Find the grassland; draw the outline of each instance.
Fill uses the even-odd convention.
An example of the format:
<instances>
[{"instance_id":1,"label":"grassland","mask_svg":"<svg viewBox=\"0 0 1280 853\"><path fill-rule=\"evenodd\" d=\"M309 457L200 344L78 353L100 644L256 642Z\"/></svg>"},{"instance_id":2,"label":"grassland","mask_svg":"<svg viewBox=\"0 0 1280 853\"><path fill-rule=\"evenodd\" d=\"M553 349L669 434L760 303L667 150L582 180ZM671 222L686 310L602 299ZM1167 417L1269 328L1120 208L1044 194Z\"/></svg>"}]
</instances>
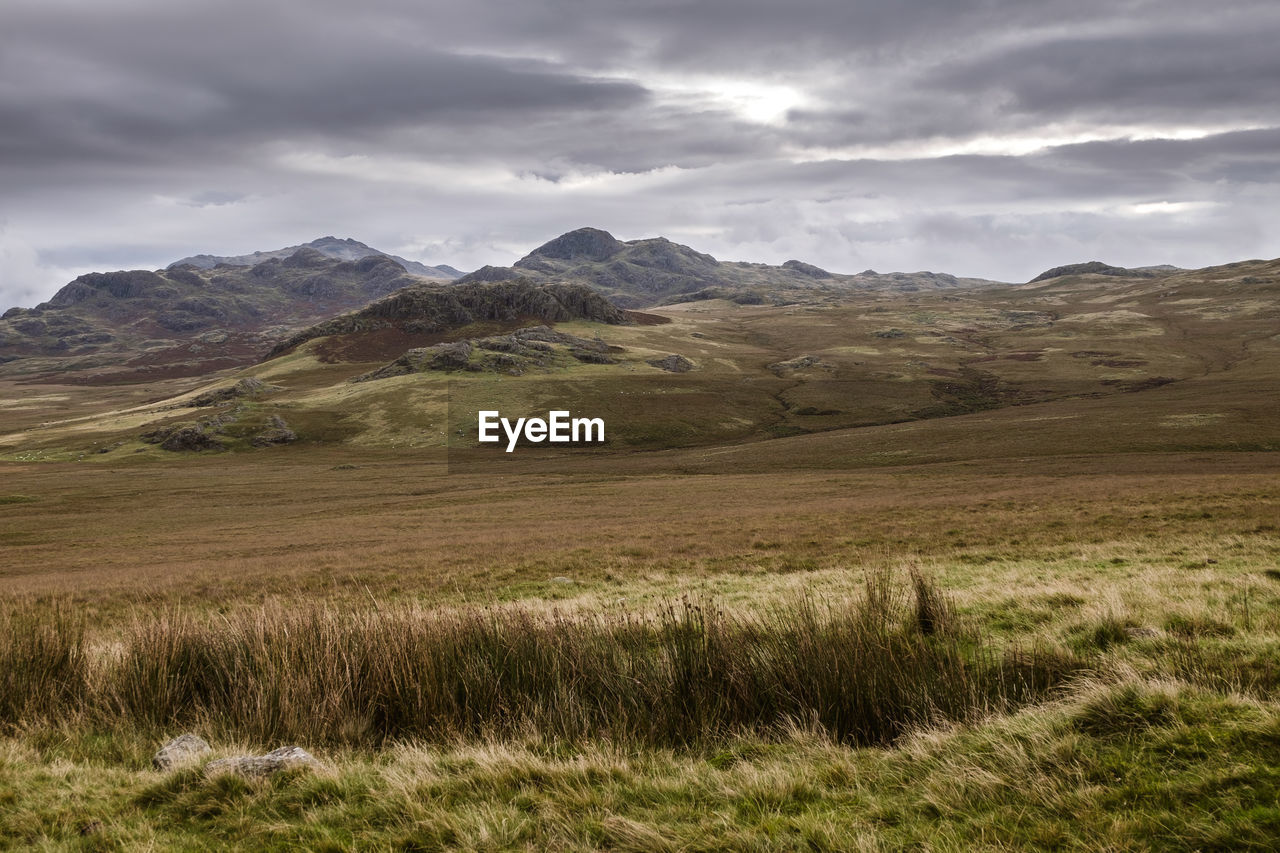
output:
<instances>
[{"instance_id":1,"label":"grassland","mask_svg":"<svg viewBox=\"0 0 1280 853\"><path fill-rule=\"evenodd\" d=\"M36 614L61 607L81 622L90 655L120 655L159 626L186 625L197 638L230 640L257 623L279 632L315 608L377 625L407 614L467 619L496 605L536 618L605 622L655 616L686 594L745 619L806 597L824 603L858 601L868 577L887 569L933 577L967 633L998 655L1033 647L1080 666L1081 671L1023 711L917 724L889 748L845 743L818 725L746 730L675 747L615 737L549 737L536 729L410 736L372 743L304 727L274 730L201 718L193 701L147 717L145 691L132 714L33 713L8 728L0 794L7 799L0 834L15 845L57 849L208 846L340 849L975 849L1268 849L1280 818L1275 750L1280 742L1280 545L1274 511L1280 491L1274 453L1215 453L1026 458L763 474L578 474L445 475L442 464L318 449L298 459L231 457L119 468L58 463L8 465L4 514L6 601ZM328 769L259 783L151 771L147 756L165 738L194 725L214 740L220 754L275 745L287 733L319 754Z\"/></svg>"},{"instance_id":2,"label":"grassland","mask_svg":"<svg viewBox=\"0 0 1280 853\"><path fill-rule=\"evenodd\" d=\"M759 307L700 302L661 310L672 323L607 330L621 362L520 377L472 376L472 387L532 407L565 392L648 417L602 452L470 454L443 441L447 378L428 375L346 385L372 363L325 363L304 350L250 371L287 389L259 405L288 419L305 439L290 447L170 455L135 440L145 424L192 415L172 406L201 387L178 379L125 388L6 384L0 512L0 684L0 847L57 849L892 850L1271 850L1280 832L1280 428L1275 419L1280 372L1267 264L1177 282L1058 280L1016 292L867 297L865 302ZM220 756L298 741L326 766L260 781L149 769L155 746L188 727L204 732ZM667 351L685 354L699 369L670 378L644 362ZM832 723L857 703L891 724L879 730ZM808 354L825 366L769 367ZM425 671L447 649L455 665ZM615 401L648 390L637 407Z\"/></svg>"}]
</instances>

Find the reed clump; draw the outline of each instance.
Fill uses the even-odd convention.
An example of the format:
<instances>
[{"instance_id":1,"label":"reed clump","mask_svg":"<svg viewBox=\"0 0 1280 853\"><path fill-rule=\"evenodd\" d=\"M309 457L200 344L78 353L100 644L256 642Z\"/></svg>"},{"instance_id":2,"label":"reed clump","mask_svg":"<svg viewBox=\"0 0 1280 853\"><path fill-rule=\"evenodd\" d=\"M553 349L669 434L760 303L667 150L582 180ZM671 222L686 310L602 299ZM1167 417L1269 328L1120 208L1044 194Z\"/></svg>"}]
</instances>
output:
<instances>
[{"instance_id":1,"label":"reed clump","mask_svg":"<svg viewBox=\"0 0 1280 853\"><path fill-rule=\"evenodd\" d=\"M509 607L434 612L405 607L342 612L320 606L270 607L224 619L172 612L128 625L110 654L88 655L83 627L70 620L48 622L26 638L11 630L0 635L0 671L8 672L0 722L16 725L62 716L101 726L128 726L170 731L187 727L248 741L370 746L405 740L432 742L524 738L579 742L594 738L639 746L684 747L742 735L774 736L802 727L853 745L889 744L907 731L945 721L966 721L1038 700L1081 668L1077 660L1047 651L999 648L960 624L931 583L918 577L903 585L884 575L872 575L863 595L839 602L798 598L758 611L729 611L710 601L681 599L651 612L573 614ZM34 615L8 612L6 625Z\"/></svg>"}]
</instances>

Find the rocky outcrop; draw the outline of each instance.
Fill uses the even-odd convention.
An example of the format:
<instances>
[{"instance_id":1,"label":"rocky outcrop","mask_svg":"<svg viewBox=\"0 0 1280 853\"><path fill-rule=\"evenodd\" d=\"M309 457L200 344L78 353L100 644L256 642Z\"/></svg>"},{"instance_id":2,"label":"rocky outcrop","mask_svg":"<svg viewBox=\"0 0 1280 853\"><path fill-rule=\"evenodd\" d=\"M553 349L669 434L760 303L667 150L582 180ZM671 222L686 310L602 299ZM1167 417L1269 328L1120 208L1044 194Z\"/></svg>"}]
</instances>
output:
<instances>
[{"instance_id":1,"label":"rocky outcrop","mask_svg":"<svg viewBox=\"0 0 1280 853\"><path fill-rule=\"evenodd\" d=\"M161 428L143 435L141 440L151 443L158 444L161 449L172 452L198 452L208 450L222 450L226 448L213 433L209 425L202 423L200 424Z\"/></svg>"},{"instance_id":2,"label":"rocky outcrop","mask_svg":"<svg viewBox=\"0 0 1280 853\"><path fill-rule=\"evenodd\" d=\"M152 764L155 769L165 771L195 763L212 752L210 745L201 736L191 733L185 733L167 742L153 755Z\"/></svg>"},{"instance_id":3,"label":"rocky outcrop","mask_svg":"<svg viewBox=\"0 0 1280 853\"><path fill-rule=\"evenodd\" d=\"M291 443L299 438L280 415L270 415L264 423L258 422L251 406L238 405L193 423L166 424L144 433L139 437L144 442L158 445L161 449L172 452L222 451L236 446L236 442L245 441L258 448Z\"/></svg>"},{"instance_id":4,"label":"rocky outcrop","mask_svg":"<svg viewBox=\"0 0 1280 853\"><path fill-rule=\"evenodd\" d=\"M645 363L669 372L678 373L684 373L694 369L694 364L684 357L678 354L671 354L664 357L649 360Z\"/></svg>"},{"instance_id":5,"label":"rocky outcrop","mask_svg":"<svg viewBox=\"0 0 1280 853\"><path fill-rule=\"evenodd\" d=\"M530 342L538 342L552 344L562 344L587 349L595 348L606 352L609 346L600 340L591 340L570 334L557 331L545 325L522 328L512 333L510 337L526 344Z\"/></svg>"},{"instance_id":6,"label":"rocky outcrop","mask_svg":"<svg viewBox=\"0 0 1280 853\"><path fill-rule=\"evenodd\" d=\"M512 322L522 319L535 319L547 322L586 320L614 324L629 322L620 310L597 292L582 284L564 283L539 284L522 278L496 282L467 282L451 285L420 284L405 288L364 308L316 325L293 336L274 349L270 355L275 356L316 337L352 334L390 328L421 334L442 332L480 321Z\"/></svg>"},{"instance_id":7,"label":"rocky outcrop","mask_svg":"<svg viewBox=\"0 0 1280 853\"><path fill-rule=\"evenodd\" d=\"M437 344L431 347L414 348L407 351L391 363L374 371L356 377L351 381L358 382L371 381L433 370L449 371L469 369L473 346L470 340Z\"/></svg>"},{"instance_id":8,"label":"rocky outcrop","mask_svg":"<svg viewBox=\"0 0 1280 853\"><path fill-rule=\"evenodd\" d=\"M545 324L516 330L508 334L439 344L429 347L410 349L392 362L378 369L354 378L352 382L364 382L429 371L452 371L491 372L520 375L531 369L553 367L557 359L556 345L563 346L562 352L581 362L603 364L617 363L609 354L612 348L602 340L585 338L557 331ZM559 358L562 365L564 359L562 354Z\"/></svg>"}]
</instances>

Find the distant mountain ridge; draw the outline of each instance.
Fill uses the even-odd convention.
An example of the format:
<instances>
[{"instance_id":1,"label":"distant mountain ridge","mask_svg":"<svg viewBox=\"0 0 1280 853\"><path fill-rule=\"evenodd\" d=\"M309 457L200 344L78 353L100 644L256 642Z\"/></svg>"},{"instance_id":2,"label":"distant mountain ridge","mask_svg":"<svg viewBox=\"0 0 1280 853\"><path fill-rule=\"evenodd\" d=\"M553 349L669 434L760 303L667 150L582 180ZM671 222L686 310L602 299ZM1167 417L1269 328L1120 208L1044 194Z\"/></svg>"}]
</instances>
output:
<instances>
[{"instance_id":1,"label":"distant mountain ridge","mask_svg":"<svg viewBox=\"0 0 1280 853\"><path fill-rule=\"evenodd\" d=\"M396 260L375 253L355 260L336 260L311 247L302 247L287 257L270 257L252 266L221 265L205 270L189 263L156 271L138 270L83 274L35 308L12 308L0 316L0 363L24 360L21 371L101 369L118 381L140 381L162 369L166 375L192 375L255 361L280 339L297 330L425 280L409 273Z\"/></svg>"},{"instance_id":2,"label":"distant mountain ridge","mask_svg":"<svg viewBox=\"0 0 1280 853\"><path fill-rule=\"evenodd\" d=\"M662 237L621 241L605 230L587 227L568 232L538 247L509 267L486 266L460 278L458 282L497 281L526 278L538 281L582 281L605 294L616 304L625 308L640 308L685 301L724 298L744 304L760 304L823 291L876 290L903 292L985 286L1000 282L928 272L879 274L869 270L855 275L834 274L811 264L792 259L780 266L743 262L725 262Z\"/></svg>"},{"instance_id":3,"label":"distant mountain ridge","mask_svg":"<svg viewBox=\"0 0 1280 853\"><path fill-rule=\"evenodd\" d=\"M1091 261L1082 263L1066 265L1049 269L1032 279L1029 283L1034 283L1068 275L1079 275L1090 274L1123 277L1152 278L1184 271L1180 267L1169 265L1161 265L1136 268L1127 268L1110 265L1100 261Z\"/></svg>"},{"instance_id":4,"label":"distant mountain ridge","mask_svg":"<svg viewBox=\"0 0 1280 853\"><path fill-rule=\"evenodd\" d=\"M392 258L410 273L428 278L443 280L452 280L460 277L464 273L446 264L430 266L375 249L351 238L340 238L326 236L298 245L270 251L260 251L238 256L218 256L206 254L193 255L171 263L169 269L187 265L202 269L211 269L220 264L235 266L252 266L273 258L287 258L303 247L313 249L330 258L347 261L359 260L372 255L381 255Z\"/></svg>"}]
</instances>

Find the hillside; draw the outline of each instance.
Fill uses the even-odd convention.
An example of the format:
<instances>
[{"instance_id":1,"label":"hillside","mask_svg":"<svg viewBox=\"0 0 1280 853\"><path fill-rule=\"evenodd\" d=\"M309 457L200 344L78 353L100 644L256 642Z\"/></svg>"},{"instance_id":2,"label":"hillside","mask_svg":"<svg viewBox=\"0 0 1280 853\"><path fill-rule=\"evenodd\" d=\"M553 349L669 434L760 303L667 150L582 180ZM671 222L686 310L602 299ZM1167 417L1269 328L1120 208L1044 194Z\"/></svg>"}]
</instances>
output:
<instances>
[{"instance_id":1,"label":"hillside","mask_svg":"<svg viewBox=\"0 0 1280 853\"><path fill-rule=\"evenodd\" d=\"M911 292L987 286L997 282L928 272L879 274L869 270L855 275L837 275L795 259L778 266L741 262L722 262L709 255L659 237L622 242L601 229L583 228L561 235L529 253L509 267L484 267L465 276L460 281L496 281L525 277L537 280L582 281L606 294L614 303L627 308L640 308L686 301L726 298L743 305L799 301L859 291Z\"/></svg>"}]
</instances>

